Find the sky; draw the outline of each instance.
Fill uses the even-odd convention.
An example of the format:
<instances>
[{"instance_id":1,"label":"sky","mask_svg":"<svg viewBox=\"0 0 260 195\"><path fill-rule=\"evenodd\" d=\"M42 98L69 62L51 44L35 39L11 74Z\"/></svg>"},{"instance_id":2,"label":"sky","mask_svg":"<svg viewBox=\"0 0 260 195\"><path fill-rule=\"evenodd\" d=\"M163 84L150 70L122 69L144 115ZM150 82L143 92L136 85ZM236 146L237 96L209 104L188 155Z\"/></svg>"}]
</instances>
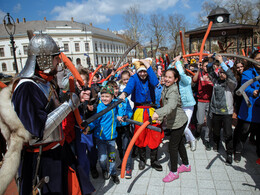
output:
<instances>
[{"instance_id":1,"label":"sky","mask_svg":"<svg viewBox=\"0 0 260 195\"><path fill-rule=\"evenodd\" d=\"M108 28L113 31L117 31L124 30L124 26L123 15L130 6L138 6L143 14L148 16L154 13L158 13L159 12L166 16L169 14L180 13L186 16L186 20L191 24L193 24L194 28L198 27L198 23L196 21L198 15L201 10L201 6L204 0L71 0L73 1L65 0L0 0L0 23L2 23L4 16L8 13L16 20L17 17L21 22L25 17L26 21L41 20L45 17L49 20L70 20L73 16L74 21L81 22L88 24L91 22L95 27L101 28L106 30Z\"/></svg>"}]
</instances>

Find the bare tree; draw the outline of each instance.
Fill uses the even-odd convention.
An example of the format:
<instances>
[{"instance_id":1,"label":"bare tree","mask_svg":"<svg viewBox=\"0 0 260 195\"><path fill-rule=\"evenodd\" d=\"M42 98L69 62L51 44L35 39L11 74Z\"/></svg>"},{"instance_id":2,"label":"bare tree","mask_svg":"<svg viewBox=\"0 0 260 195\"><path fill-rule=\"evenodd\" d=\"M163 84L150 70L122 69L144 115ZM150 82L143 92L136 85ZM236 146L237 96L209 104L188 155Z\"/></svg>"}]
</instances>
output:
<instances>
[{"instance_id":1,"label":"bare tree","mask_svg":"<svg viewBox=\"0 0 260 195\"><path fill-rule=\"evenodd\" d=\"M149 22L148 27L150 34L154 41L156 47L154 51L151 51L156 53L159 47L163 45L165 39L166 29L166 25L165 18L160 14L153 14L149 16L151 17L150 18Z\"/></svg>"},{"instance_id":2,"label":"bare tree","mask_svg":"<svg viewBox=\"0 0 260 195\"><path fill-rule=\"evenodd\" d=\"M198 16L198 20L201 25L206 25L208 22L208 18L206 17L210 14L211 10L215 9L217 5L216 4L215 2L211 1L204 1L201 7L201 11Z\"/></svg>"},{"instance_id":3,"label":"bare tree","mask_svg":"<svg viewBox=\"0 0 260 195\"><path fill-rule=\"evenodd\" d=\"M140 11L137 5L134 5L127 9L123 16L124 22L124 24L126 28L126 37L130 38L128 39L129 41L132 40L132 42L128 44L130 45L134 43L134 42L139 41L139 43L142 36L144 23L143 16ZM139 45L136 49L138 56L140 56L139 51L140 50Z\"/></svg>"},{"instance_id":4,"label":"bare tree","mask_svg":"<svg viewBox=\"0 0 260 195\"><path fill-rule=\"evenodd\" d=\"M167 27L169 34L169 40L171 40L173 44L173 49L172 47L173 54L175 57L178 53L178 51L180 51L180 36L179 32L181 31L185 31L185 29L187 25L187 23L185 19L185 16L181 14L173 14L168 16Z\"/></svg>"}]
</instances>

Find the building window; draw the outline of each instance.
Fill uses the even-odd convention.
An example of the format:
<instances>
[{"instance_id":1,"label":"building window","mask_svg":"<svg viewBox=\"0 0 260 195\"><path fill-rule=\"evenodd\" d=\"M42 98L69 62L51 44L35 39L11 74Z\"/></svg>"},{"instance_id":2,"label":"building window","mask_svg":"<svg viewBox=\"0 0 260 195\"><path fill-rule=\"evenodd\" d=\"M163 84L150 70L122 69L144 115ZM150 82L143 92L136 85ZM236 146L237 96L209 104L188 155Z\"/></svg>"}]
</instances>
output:
<instances>
[{"instance_id":1,"label":"building window","mask_svg":"<svg viewBox=\"0 0 260 195\"><path fill-rule=\"evenodd\" d=\"M15 62L13 62L13 69L15 72L16 69Z\"/></svg>"},{"instance_id":2,"label":"building window","mask_svg":"<svg viewBox=\"0 0 260 195\"><path fill-rule=\"evenodd\" d=\"M105 63L107 63L107 58L105 56L104 59Z\"/></svg>"},{"instance_id":3,"label":"building window","mask_svg":"<svg viewBox=\"0 0 260 195\"><path fill-rule=\"evenodd\" d=\"M7 71L7 67L6 63L2 63L2 69L3 73L5 71Z\"/></svg>"},{"instance_id":4,"label":"building window","mask_svg":"<svg viewBox=\"0 0 260 195\"><path fill-rule=\"evenodd\" d=\"M75 43L75 52L79 52L80 50L80 48L79 43Z\"/></svg>"},{"instance_id":5,"label":"building window","mask_svg":"<svg viewBox=\"0 0 260 195\"><path fill-rule=\"evenodd\" d=\"M64 43L64 52L69 52L69 47L68 43Z\"/></svg>"},{"instance_id":6,"label":"building window","mask_svg":"<svg viewBox=\"0 0 260 195\"><path fill-rule=\"evenodd\" d=\"M89 49L89 43L87 43L89 42L85 43L85 51L87 51L88 53Z\"/></svg>"},{"instance_id":7,"label":"building window","mask_svg":"<svg viewBox=\"0 0 260 195\"><path fill-rule=\"evenodd\" d=\"M98 51L97 44L96 42L95 45L95 51Z\"/></svg>"},{"instance_id":8,"label":"building window","mask_svg":"<svg viewBox=\"0 0 260 195\"><path fill-rule=\"evenodd\" d=\"M102 43L100 43L100 50L102 53Z\"/></svg>"},{"instance_id":9,"label":"building window","mask_svg":"<svg viewBox=\"0 0 260 195\"><path fill-rule=\"evenodd\" d=\"M116 46L116 51L118 54L118 46Z\"/></svg>"},{"instance_id":10,"label":"building window","mask_svg":"<svg viewBox=\"0 0 260 195\"><path fill-rule=\"evenodd\" d=\"M11 46L10 49L11 56L13 56L13 50Z\"/></svg>"},{"instance_id":11,"label":"building window","mask_svg":"<svg viewBox=\"0 0 260 195\"><path fill-rule=\"evenodd\" d=\"M106 52L106 44L104 42L104 52Z\"/></svg>"},{"instance_id":12,"label":"building window","mask_svg":"<svg viewBox=\"0 0 260 195\"><path fill-rule=\"evenodd\" d=\"M113 52L115 52L115 45L113 45Z\"/></svg>"},{"instance_id":13,"label":"building window","mask_svg":"<svg viewBox=\"0 0 260 195\"><path fill-rule=\"evenodd\" d=\"M5 57L4 50L4 48L0 48L0 57Z\"/></svg>"},{"instance_id":14,"label":"building window","mask_svg":"<svg viewBox=\"0 0 260 195\"><path fill-rule=\"evenodd\" d=\"M109 53L110 46L109 48L109 44L107 44L107 47Z\"/></svg>"},{"instance_id":15,"label":"building window","mask_svg":"<svg viewBox=\"0 0 260 195\"><path fill-rule=\"evenodd\" d=\"M24 55L28 55L28 46L26 45L22 47L24 48L23 49Z\"/></svg>"},{"instance_id":16,"label":"building window","mask_svg":"<svg viewBox=\"0 0 260 195\"><path fill-rule=\"evenodd\" d=\"M105 63L103 61L103 57L101 55L101 64Z\"/></svg>"}]
</instances>

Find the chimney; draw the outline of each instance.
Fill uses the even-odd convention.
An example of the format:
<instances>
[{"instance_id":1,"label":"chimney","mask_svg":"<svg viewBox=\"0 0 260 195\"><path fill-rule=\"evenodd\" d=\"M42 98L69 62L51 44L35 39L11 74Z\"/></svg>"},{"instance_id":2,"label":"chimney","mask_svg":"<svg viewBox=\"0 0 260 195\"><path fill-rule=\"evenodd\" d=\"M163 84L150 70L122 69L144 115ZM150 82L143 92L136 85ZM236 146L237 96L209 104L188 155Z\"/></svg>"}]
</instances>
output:
<instances>
[{"instance_id":1,"label":"chimney","mask_svg":"<svg viewBox=\"0 0 260 195\"><path fill-rule=\"evenodd\" d=\"M44 21L47 22L46 17L44 17Z\"/></svg>"},{"instance_id":2,"label":"chimney","mask_svg":"<svg viewBox=\"0 0 260 195\"><path fill-rule=\"evenodd\" d=\"M109 28L107 28L107 31L109 31Z\"/></svg>"},{"instance_id":3,"label":"chimney","mask_svg":"<svg viewBox=\"0 0 260 195\"><path fill-rule=\"evenodd\" d=\"M74 22L74 18L72 16L71 18L71 22Z\"/></svg>"},{"instance_id":4,"label":"chimney","mask_svg":"<svg viewBox=\"0 0 260 195\"><path fill-rule=\"evenodd\" d=\"M18 24L19 23L19 19L17 17L16 19L16 23Z\"/></svg>"},{"instance_id":5,"label":"chimney","mask_svg":"<svg viewBox=\"0 0 260 195\"><path fill-rule=\"evenodd\" d=\"M89 25L92 27L92 21Z\"/></svg>"},{"instance_id":6,"label":"chimney","mask_svg":"<svg viewBox=\"0 0 260 195\"><path fill-rule=\"evenodd\" d=\"M23 23L26 23L26 19L24 17L23 19Z\"/></svg>"}]
</instances>

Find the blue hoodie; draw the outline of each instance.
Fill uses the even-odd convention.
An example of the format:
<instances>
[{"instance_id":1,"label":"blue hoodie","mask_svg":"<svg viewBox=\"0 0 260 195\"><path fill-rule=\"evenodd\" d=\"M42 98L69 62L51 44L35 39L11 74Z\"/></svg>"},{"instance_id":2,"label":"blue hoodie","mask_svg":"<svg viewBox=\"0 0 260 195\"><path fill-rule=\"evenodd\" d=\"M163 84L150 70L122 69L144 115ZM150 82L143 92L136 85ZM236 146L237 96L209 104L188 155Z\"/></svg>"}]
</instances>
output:
<instances>
[{"instance_id":1,"label":"blue hoodie","mask_svg":"<svg viewBox=\"0 0 260 195\"><path fill-rule=\"evenodd\" d=\"M116 128L118 122L117 119L118 114L120 114L121 117L123 111L122 110L120 106L117 106L97 119L91 123L89 124L90 130L93 130L94 128L94 137L95 137L102 140L112 140L116 138L117 137L117 133ZM100 100L100 101L97 107L97 113L98 113L106 108L111 104L116 101L118 100L114 99L113 99L110 104L106 105Z\"/></svg>"}]
</instances>

